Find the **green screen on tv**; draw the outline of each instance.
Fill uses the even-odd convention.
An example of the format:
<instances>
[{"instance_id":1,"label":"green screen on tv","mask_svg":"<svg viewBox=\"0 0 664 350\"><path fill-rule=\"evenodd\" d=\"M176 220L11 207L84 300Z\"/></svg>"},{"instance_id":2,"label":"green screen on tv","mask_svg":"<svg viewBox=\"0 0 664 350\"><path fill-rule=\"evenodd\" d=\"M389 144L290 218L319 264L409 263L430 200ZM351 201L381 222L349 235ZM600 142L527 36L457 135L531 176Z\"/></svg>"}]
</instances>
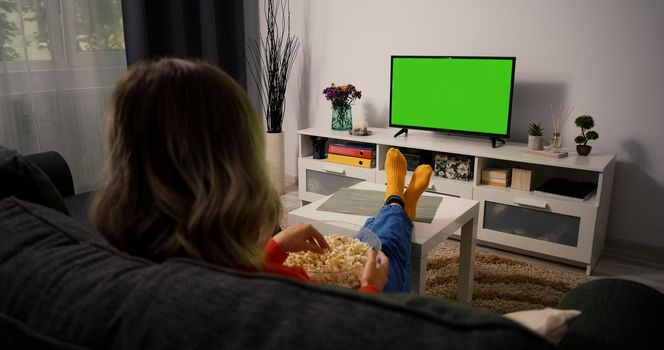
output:
<instances>
[{"instance_id":1,"label":"green screen on tv","mask_svg":"<svg viewBox=\"0 0 664 350\"><path fill-rule=\"evenodd\" d=\"M515 57L454 57L408 56L392 56L390 112L390 126L468 133L483 134L495 136L509 136L509 131Z\"/></svg>"}]
</instances>

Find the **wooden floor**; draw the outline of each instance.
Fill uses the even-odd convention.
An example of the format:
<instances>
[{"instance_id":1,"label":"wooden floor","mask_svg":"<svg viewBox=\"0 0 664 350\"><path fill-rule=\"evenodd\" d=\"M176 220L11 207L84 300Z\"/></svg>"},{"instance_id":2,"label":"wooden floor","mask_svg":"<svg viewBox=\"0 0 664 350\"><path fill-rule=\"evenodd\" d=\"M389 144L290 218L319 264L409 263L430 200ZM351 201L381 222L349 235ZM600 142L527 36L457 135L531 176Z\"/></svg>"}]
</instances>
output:
<instances>
[{"instance_id":1,"label":"wooden floor","mask_svg":"<svg viewBox=\"0 0 664 350\"><path fill-rule=\"evenodd\" d=\"M664 251L630 244L623 242L607 241L607 244L592 274L592 278L622 278L636 281L652 287L664 293ZM544 265L552 269L581 274L585 273L586 269L540 259L523 255L482 246L478 246L478 250L490 252L498 255L525 260L530 262ZM281 196L283 207L290 211L300 206L297 184L290 183L286 185L285 194ZM459 244L454 240L449 240L451 244Z\"/></svg>"}]
</instances>

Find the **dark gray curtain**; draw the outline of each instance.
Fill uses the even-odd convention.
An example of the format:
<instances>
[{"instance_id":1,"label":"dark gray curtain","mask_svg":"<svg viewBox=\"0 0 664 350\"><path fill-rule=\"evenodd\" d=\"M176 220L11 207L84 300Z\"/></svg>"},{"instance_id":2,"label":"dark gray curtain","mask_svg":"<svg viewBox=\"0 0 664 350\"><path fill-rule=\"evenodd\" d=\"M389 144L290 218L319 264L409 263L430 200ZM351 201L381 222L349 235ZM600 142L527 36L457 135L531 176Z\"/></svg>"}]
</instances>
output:
<instances>
[{"instance_id":1,"label":"dark gray curtain","mask_svg":"<svg viewBox=\"0 0 664 350\"><path fill-rule=\"evenodd\" d=\"M200 58L217 65L234 77L246 89L244 14L242 0L125 0L122 4L127 62L128 66L142 60L165 57Z\"/></svg>"}]
</instances>

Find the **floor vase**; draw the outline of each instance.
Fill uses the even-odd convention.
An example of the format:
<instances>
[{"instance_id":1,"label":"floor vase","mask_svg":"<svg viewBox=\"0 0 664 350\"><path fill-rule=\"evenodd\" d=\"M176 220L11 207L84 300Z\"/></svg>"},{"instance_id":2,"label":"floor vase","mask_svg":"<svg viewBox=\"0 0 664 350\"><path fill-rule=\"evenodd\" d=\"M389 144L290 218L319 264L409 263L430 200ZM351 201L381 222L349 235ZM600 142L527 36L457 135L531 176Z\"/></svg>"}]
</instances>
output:
<instances>
[{"instance_id":1,"label":"floor vase","mask_svg":"<svg viewBox=\"0 0 664 350\"><path fill-rule=\"evenodd\" d=\"M284 152L284 135L282 131L278 133L266 133L266 158L268 165L268 172L271 180L274 187L280 195L284 193L285 181Z\"/></svg>"}]
</instances>

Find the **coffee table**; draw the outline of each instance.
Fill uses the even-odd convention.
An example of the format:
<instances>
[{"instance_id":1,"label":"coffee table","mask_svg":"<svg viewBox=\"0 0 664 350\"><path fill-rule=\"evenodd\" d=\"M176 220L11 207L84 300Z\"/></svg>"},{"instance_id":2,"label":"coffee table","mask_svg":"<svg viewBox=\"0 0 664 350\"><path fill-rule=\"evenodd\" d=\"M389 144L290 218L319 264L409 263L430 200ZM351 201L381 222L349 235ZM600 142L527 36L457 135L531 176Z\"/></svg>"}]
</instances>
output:
<instances>
[{"instance_id":1,"label":"coffee table","mask_svg":"<svg viewBox=\"0 0 664 350\"><path fill-rule=\"evenodd\" d=\"M468 303L472 298L475 253L479 210L479 202L473 200L428 193L423 194L444 197L431 223L414 222L411 263L412 267L411 293L424 293L426 278L426 256L436 246L460 228L461 229L460 240L459 272L458 279L457 300ZM292 211L288 215L289 224L300 223L315 220L332 220L350 222L362 226L369 216L347 214L324 211L317 209L330 197L328 196ZM367 182L361 182L349 188L369 190L385 191L385 185Z\"/></svg>"}]
</instances>

